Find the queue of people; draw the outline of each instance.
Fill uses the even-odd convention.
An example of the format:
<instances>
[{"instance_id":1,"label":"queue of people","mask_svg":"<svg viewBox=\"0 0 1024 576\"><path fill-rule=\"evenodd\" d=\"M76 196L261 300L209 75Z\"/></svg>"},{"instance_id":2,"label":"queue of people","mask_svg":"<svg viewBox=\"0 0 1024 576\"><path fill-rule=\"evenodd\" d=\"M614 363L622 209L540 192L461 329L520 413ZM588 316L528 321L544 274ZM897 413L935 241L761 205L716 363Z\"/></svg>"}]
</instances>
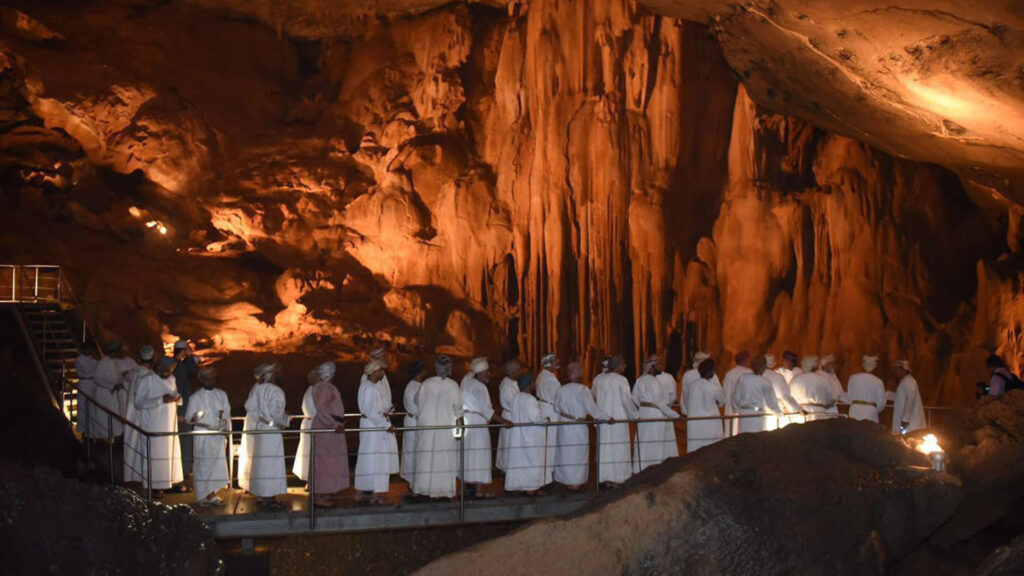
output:
<instances>
[{"instance_id":1,"label":"queue of people","mask_svg":"<svg viewBox=\"0 0 1024 576\"><path fill-rule=\"evenodd\" d=\"M674 422L686 416L686 451L692 452L732 435L764 431L835 416L838 402L849 403L849 418L877 422L891 396L894 406L893 431L902 434L926 427L920 393L909 363L901 359L892 367L900 382L891 394L877 375L878 356L863 356L860 371L849 378L845 390L836 374L838 359L784 353L779 367L774 356L740 352L720 382L714 358L699 351L679 381L664 371L657 355L648 357L632 387L625 375L626 361L622 356L607 357L588 387L581 363L569 363L563 375L560 360L553 354L544 356L534 377L516 359L505 363L497 392L498 406L491 404L492 366L486 357L474 358L459 384L452 377L453 359L438 354L431 372L421 360L409 364L403 396L404 417L401 448L392 419L396 413L386 372L391 364L386 349L373 350L358 385L359 433L354 473L350 475L344 404L335 383L336 365L328 361L309 370L301 407L300 439L291 472L306 482L318 506L333 506L333 495L353 485L360 500L384 505L395 473L407 482L414 498L453 498L460 479L472 497L489 498L495 468L504 474L504 491L538 494L554 482L578 491L588 483L591 465L591 420L596 421L596 472L601 485L614 485L647 468L679 455ZM224 506L217 493L231 482L228 456L231 407L212 366L200 367L183 340L169 357L158 357L153 347L143 347L134 361L120 343L111 343L99 360L94 348L86 348L76 361L81 390L96 401L81 400L79 427L85 437L107 439L124 436L124 477L157 491L180 490L190 467L199 506ZM282 431L290 426L284 391L280 386L281 364L259 364L247 399L236 474L238 486L257 497L262 507L281 507L275 497L288 491ZM993 379L1011 381L1004 364L993 368ZM177 385L194 377L203 388L193 392ZM496 449L492 450L490 425L500 426ZM106 416L104 409L121 415L132 427ZM187 426L197 433L184 438L175 434ZM182 449L187 438L192 452Z\"/></svg>"}]
</instances>

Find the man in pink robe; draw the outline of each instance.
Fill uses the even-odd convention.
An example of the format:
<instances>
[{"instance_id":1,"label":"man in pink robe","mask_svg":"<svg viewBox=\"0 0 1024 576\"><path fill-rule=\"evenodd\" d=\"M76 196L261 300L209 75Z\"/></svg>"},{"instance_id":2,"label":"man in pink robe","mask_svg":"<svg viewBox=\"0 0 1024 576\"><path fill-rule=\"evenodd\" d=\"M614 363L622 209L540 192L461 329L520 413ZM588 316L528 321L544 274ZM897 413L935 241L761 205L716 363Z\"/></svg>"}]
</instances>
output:
<instances>
[{"instance_id":1,"label":"man in pink robe","mask_svg":"<svg viewBox=\"0 0 1024 576\"><path fill-rule=\"evenodd\" d=\"M344 407L337 387L332 383L335 373L335 366L333 362L326 362L317 368L319 382L311 389L316 411L312 426L314 430L334 429L335 433L316 433L314 444L311 488L316 496L316 505L328 507L333 506L330 496L350 486L347 444L344 432Z\"/></svg>"}]
</instances>

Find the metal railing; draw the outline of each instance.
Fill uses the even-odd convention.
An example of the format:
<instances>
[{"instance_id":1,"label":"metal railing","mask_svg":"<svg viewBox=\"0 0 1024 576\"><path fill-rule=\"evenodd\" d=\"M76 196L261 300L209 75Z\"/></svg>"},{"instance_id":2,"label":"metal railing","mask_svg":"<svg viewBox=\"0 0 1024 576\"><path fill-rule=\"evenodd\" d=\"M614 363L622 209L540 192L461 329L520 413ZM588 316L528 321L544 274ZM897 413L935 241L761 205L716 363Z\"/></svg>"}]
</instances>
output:
<instances>
[{"instance_id":1,"label":"metal railing","mask_svg":"<svg viewBox=\"0 0 1024 576\"><path fill-rule=\"evenodd\" d=\"M60 267L56 265L29 264L25 265L0 264L0 303L52 303L61 304L63 300L64 278Z\"/></svg>"},{"instance_id":2,"label":"metal railing","mask_svg":"<svg viewBox=\"0 0 1024 576\"><path fill-rule=\"evenodd\" d=\"M671 423L672 437L662 442L674 442L680 455L686 453L689 422L720 421L722 439L730 437L731 422L751 418L764 419L764 429L775 429L783 418L800 417L803 412L776 413L763 413L674 418L568 421L517 424L512 427L501 424L478 424L381 428L346 428L342 434L360 437L366 433L399 433L404 445L408 435L443 430L452 432L458 462L455 468L432 472L445 474L452 483L458 501L450 505L457 508L460 522L464 520L466 508L466 483L454 479L465 478L467 472L481 472L476 468L467 469L466 432L477 429L488 429L490 451L489 470L494 477L494 460L497 455L490 429L514 429L518 427L542 427L545 431L545 441L553 435L549 431L572 426L587 426L586 442L578 444L558 444L561 449L586 446L586 460L577 462L575 466L587 466L585 494L592 497L601 493L602 467L609 465L629 465L630 474L640 470L635 459L641 441L637 432L637 427L660 423ZM236 430L235 426L245 417L228 418L233 425L230 430L196 430L189 432L150 432L110 409L93 397L81 393L91 405L99 409L99 416L107 420L106 431L112 431L117 423L137 435L144 450L126 444L123 448L127 457L140 457L142 470L132 470L125 464L125 472L140 478L147 498L153 500L153 443L162 438L173 437L177 446L181 440L214 436L223 437L224 457L227 461L228 477L225 484L233 489L240 441L246 435L252 442L265 435L274 435L295 440L304 434L308 440L309 468L307 476L309 530L315 529L318 510L316 499L323 496L316 489L317 464L316 459L316 443L326 435L340 434L333 429ZM621 454L628 454L627 459L601 463L602 446L629 445ZM609 433L610 427L624 424L630 428L625 441L614 442L606 438L602 444L602 433ZM111 484L118 482L115 471L115 443L111 441L107 445ZM287 463L296 452L274 455L285 463L285 483L295 477ZM843 413L814 412L814 419L848 417ZM348 485L354 485L359 474L358 467L349 470ZM346 442L346 452L350 465L353 453ZM345 413L346 419L362 417L357 413ZM549 463L545 455L544 468L552 468L558 463ZM505 466L505 478L517 468ZM291 415L288 421L301 420L302 415ZM943 407L928 407L928 411L949 410ZM392 456L389 451L370 454ZM180 449L176 452L172 457L180 458ZM88 413L82 416L88 419L94 416ZM403 445L402 452L411 448ZM196 494L197 500L206 495Z\"/></svg>"}]
</instances>

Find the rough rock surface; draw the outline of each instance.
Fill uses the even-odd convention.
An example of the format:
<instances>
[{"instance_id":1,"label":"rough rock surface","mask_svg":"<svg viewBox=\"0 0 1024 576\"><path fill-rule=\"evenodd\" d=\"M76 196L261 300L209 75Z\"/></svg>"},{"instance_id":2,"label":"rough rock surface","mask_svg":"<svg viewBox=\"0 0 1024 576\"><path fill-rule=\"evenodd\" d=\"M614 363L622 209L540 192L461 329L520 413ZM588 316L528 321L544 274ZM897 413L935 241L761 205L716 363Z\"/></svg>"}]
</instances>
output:
<instances>
[{"instance_id":1,"label":"rough rock surface","mask_svg":"<svg viewBox=\"0 0 1024 576\"><path fill-rule=\"evenodd\" d=\"M535 522L512 534L439 559L416 573L422 576L491 573L514 574L822 574L882 574L886 567L908 553L950 516L960 500L957 479L922 468L927 460L875 424L838 420L790 427L776 433L744 435L650 469L630 480L626 485L570 517Z\"/></svg>"},{"instance_id":2,"label":"rough rock surface","mask_svg":"<svg viewBox=\"0 0 1024 576\"><path fill-rule=\"evenodd\" d=\"M120 488L89 484L61 477L54 471L44 468L27 469L0 458L0 540L4 554L3 572L13 574L144 574L185 576L222 574L221 563L210 532L187 506L170 507L149 503L131 492Z\"/></svg>"},{"instance_id":3,"label":"rough rock surface","mask_svg":"<svg viewBox=\"0 0 1024 576\"><path fill-rule=\"evenodd\" d=\"M64 265L102 332L134 343L185 336L209 341L209 356L251 366L256 354L330 356L357 361L374 342L389 341L399 353L520 354L531 362L550 349L582 359L590 371L605 353L666 354L672 369L698 347L727 357L743 347L843 353L849 361L865 351L914 361L928 403L966 401L985 352L1002 350L1016 363L1022 346L1019 247L1020 209L981 201L944 169L891 157L864 144L758 108L727 65L733 44L702 25L654 14L622 0L591 2L536 1L502 6L454 4L407 16L332 18L331 7L358 7L359 3L253 2L244 21L237 2L49 4L17 2L4 20L0 86L0 202L14 217L0 236L0 253L15 261L50 261Z\"/></svg>"}]
</instances>

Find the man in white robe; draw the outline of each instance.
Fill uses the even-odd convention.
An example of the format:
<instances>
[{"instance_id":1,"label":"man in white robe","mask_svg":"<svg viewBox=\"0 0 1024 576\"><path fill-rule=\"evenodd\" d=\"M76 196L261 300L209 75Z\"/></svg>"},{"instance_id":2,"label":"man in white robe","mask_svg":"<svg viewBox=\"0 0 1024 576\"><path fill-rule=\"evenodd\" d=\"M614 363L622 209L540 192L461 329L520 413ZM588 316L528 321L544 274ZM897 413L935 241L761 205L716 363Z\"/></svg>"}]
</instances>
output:
<instances>
[{"instance_id":1,"label":"man in white robe","mask_svg":"<svg viewBox=\"0 0 1024 576\"><path fill-rule=\"evenodd\" d=\"M154 348L150 346L143 346L139 352L140 361L136 368L128 374L125 380L125 408L122 415L130 425L124 425L123 446L123 482L142 482L145 474L142 449L146 438L138 430L140 423L139 412L135 405L135 400L140 381L146 374L151 373L156 361Z\"/></svg>"},{"instance_id":2,"label":"man in white robe","mask_svg":"<svg viewBox=\"0 0 1024 576\"><path fill-rule=\"evenodd\" d=\"M739 379L733 397L733 403L739 416L739 433L752 433L775 429L778 427L777 415L781 412L774 389L771 383L764 375L767 368L767 361L762 355L752 362L752 372L742 375Z\"/></svg>"},{"instance_id":3,"label":"man in white robe","mask_svg":"<svg viewBox=\"0 0 1024 576\"><path fill-rule=\"evenodd\" d=\"M704 351L697 351L693 357L692 368L684 373L681 382L681 387L679 401L682 414L687 414L686 400L688 396L688 386L700 378L698 367L705 360L710 359L710 354ZM721 383L716 373L711 380L721 388Z\"/></svg>"},{"instance_id":4,"label":"man in white robe","mask_svg":"<svg viewBox=\"0 0 1024 576\"><path fill-rule=\"evenodd\" d=\"M308 474L310 457L310 433L304 431L311 429L313 420L316 416L316 410L313 398L313 387L319 383L320 379L316 366L307 373L308 386L303 395L301 406L303 417L301 421L298 445L293 462L292 473L301 480L308 481Z\"/></svg>"},{"instance_id":5,"label":"man in white robe","mask_svg":"<svg viewBox=\"0 0 1024 576\"><path fill-rule=\"evenodd\" d=\"M114 342L107 346L107 353L97 364L94 376L96 391L97 406L93 406L97 434L100 439L111 440L123 436L123 427L120 421L111 417L108 413L119 414L123 412L121 407L124 402L124 381L128 374L138 365L126 355L126 348L119 342Z\"/></svg>"},{"instance_id":6,"label":"man in white robe","mask_svg":"<svg viewBox=\"0 0 1024 576\"><path fill-rule=\"evenodd\" d=\"M687 416L687 452L690 453L723 439L724 434L724 428L719 408L726 403L724 391L717 381L714 360L706 357L698 366L698 378L690 383L686 390L687 396L686 400Z\"/></svg>"},{"instance_id":7,"label":"man in white robe","mask_svg":"<svg viewBox=\"0 0 1024 576\"><path fill-rule=\"evenodd\" d=\"M438 355L435 365L435 376L424 381L417 394L416 403L419 409L418 422L421 427L443 426L451 428L432 430L421 430L417 432L417 450L412 491L416 494L433 498L453 498L456 492L456 478L459 462L459 446L457 438L460 433L463 402L458 384L450 378L453 363L447 355Z\"/></svg>"},{"instance_id":8,"label":"man in white robe","mask_svg":"<svg viewBox=\"0 0 1024 576\"><path fill-rule=\"evenodd\" d=\"M849 415L850 419L878 422L880 413L884 410L887 400L884 382L873 373L878 366L878 357L865 355L862 359L863 372L855 374L848 379L848 396L850 404Z\"/></svg>"},{"instance_id":9,"label":"man in white robe","mask_svg":"<svg viewBox=\"0 0 1024 576\"><path fill-rule=\"evenodd\" d=\"M486 493L484 487L492 482L492 457L490 428L468 426L481 426L496 422L506 422L493 408L487 386L491 378L489 364L486 358L475 358L471 364L472 378L468 380L462 392L464 416L464 422L467 426L463 438L465 454L463 480L470 488L470 495L481 498L491 498L494 494Z\"/></svg>"},{"instance_id":10,"label":"man in white robe","mask_svg":"<svg viewBox=\"0 0 1024 576\"><path fill-rule=\"evenodd\" d=\"M172 358L162 358L157 364L155 370L148 373L139 380L134 400L135 406L139 413L140 428L147 433L174 433L178 431L177 404L182 400L176 389L173 374L175 363ZM142 459L144 463L143 483L148 487L159 492L170 489L174 485L183 481L179 437L175 435L166 436L149 436L142 446Z\"/></svg>"},{"instance_id":11,"label":"man in white robe","mask_svg":"<svg viewBox=\"0 0 1024 576\"><path fill-rule=\"evenodd\" d=\"M776 358L771 354L765 354L766 369L762 376L770 382L776 395L776 399L780 407L786 414L778 416L777 428L782 428L790 424L804 422L801 405L792 396L789 385L784 376L775 370Z\"/></svg>"},{"instance_id":12,"label":"man in white robe","mask_svg":"<svg viewBox=\"0 0 1024 576\"><path fill-rule=\"evenodd\" d=\"M845 402L847 398L841 382L837 374L839 362L835 355L829 354L822 357L819 361L819 366L818 371L826 380L829 384L835 396L839 399L837 402ZM838 405L833 405L827 412L834 414L839 414Z\"/></svg>"},{"instance_id":13,"label":"man in white robe","mask_svg":"<svg viewBox=\"0 0 1024 576\"><path fill-rule=\"evenodd\" d=\"M218 491L228 485L230 481L226 456L227 434L230 430L230 404L225 391L215 388L217 371L211 367L205 367L198 370L197 379L203 388L192 393L186 408L185 417L193 426L193 430L200 434L193 437L193 484L197 506L223 507L226 503L216 495Z\"/></svg>"},{"instance_id":14,"label":"man in white robe","mask_svg":"<svg viewBox=\"0 0 1024 576\"><path fill-rule=\"evenodd\" d=\"M660 421L637 422L637 433L633 453L634 474L650 466L659 464L671 456L676 447L673 422ZM644 373L636 380L632 394L633 401L639 408L639 419L646 420L678 419L681 415L669 407L668 394L656 375L660 372L657 356L647 359L643 366Z\"/></svg>"},{"instance_id":15,"label":"man in white robe","mask_svg":"<svg viewBox=\"0 0 1024 576\"><path fill-rule=\"evenodd\" d=\"M91 408L90 402L86 396L96 398L96 386L94 380L94 376L98 361L98 350L90 341L82 345L82 353L76 357L74 362L78 379L78 389L80 393L77 398L76 419L77 430L86 439L98 439L98 432L95 419L95 409Z\"/></svg>"},{"instance_id":16,"label":"man in white robe","mask_svg":"<svg viewBox=\"0 0 1024 576\"><path fill-rule=\"evenodd\" d=\"M519 392L518 379L522 372L521 364L515 360L511 360L504 365L505 376L499 386L499 400L502 418L506 421L511 421L511 408L515 397ZM507 453L508 437L511 432L510 428L506 427L500 429L496 457L496 467L501 470L505 470L507 463Z\"/></svg>"},{"instance_id":17,"label":"man in white robe","mask_svg":"<svg viewBox=\"0 0 1024 576\"><path fill-rule=\"evenodd\" d=\"M554 480L577 492L587 481L589 474L589 427L585 424L560 426L558 438L559 442L554 473ZM569 364L566 371L569 382L560 387L555 399L555 407L563 422L585 422L588 416L598 420L610 420L609 416L598 409L593 399L591 391L581 383L582 377L582 367L577 361Z\"/></svg>"},{"instance_id":18,"label":"man in white robe","mask_svg":"<svg viewBox=\"0 0 1024 576\"><path fill-rule=\"evenodd\" d=\"M275 496L287 493L287 485L283 441L280 431L288 428L289 420L286 411L286 400L284 392L277 384L281 370L280 363L275 362L258 365L254 373L256 381L245 402L246 416L239 453L238 474L238 483L241 488L260 498L258 505L270 509L282 509L282 505L275 500ZM264 432L256 434L245 434L249 431Z\"/></svg>"},{"instance_id":19,"label":"man in white robe","mask_svg":"<svg viewBox=\"0 0 1024 576\"><path fill-rule=\"evenodd\" d=\"M548 420L543 414L539 403L532 393L536 390L537 381L527 377L521 377L518 383L520 391L513 400L510 420L514 423L509 435L508 458L504 486L506 491L524 491L530 495L541 494L540 490L545 484L545 462L546 458L544 425Z\"/></svg>"},{"instance_id":20,"label":"man in white robe","mask_svg":"<svg viewBox=\"0 0 1024 576\"><path fill-rule=\"evenodd\" d=\"M735 357L736 366L727 371L722 380L723 389L726 397L725 413L726 417L735 416L737 412L732 400L735 389L740 377L744 374L751 373L750 364L751 354L745 350L738 353ZM738 419L734 417L726 419L726 430L730 436L737 434L739 429Z\"/></svg>"},{"instance_id":21,"label":"man in white robe","mask_svg":"<svg viewBox=\"0 0 1024 576\"><path fill-rule=\"evenodd\" d=\"M616 422L598 425L598 481L603 484L616 484L624 482L631 476L633 469L629 422ZM631 396L629 383L623 374L626 368L625 359L620 355L616 355L610 360L609 367L610 371L603 380L599 389L595 390L597 408L612 419L617 420L637 419L639 412Z\"/></svg>"},{"instance_id":22,"label":"man in white robe","mask_svg":"<svg viewBox=\"0 0 1024 576\"><path fill-rule=\"evenodd\" d=\"M784 351L782 358L782 366L775 370L785 378L787 384L791 384L793 378L803 371L798 367L799 357L795 352L789 351Z\"/></svg>"},{"instance_id":23,"label":"man in white robe","mask_svg":"<svg viewBox=\"0 0 1024 576\"><path fill-rule=\"evenodd\" d=\"M364 378L358 391L358 405L361 414L358 455L355 468L354 485L364 499L369 499L371 504L386 504L384 496L390 489L390 447L389 436L394 436L394 428L389 417L390 405L377 384L384 378L384 363L380 360L373 359L364 366ZM372 431L367 429L381 429Z\"/></svg>"},{"instance_id":24,"label":"man in white robe","mask_svg":"<svg viewBox=\"0 0 1024 576\"><path fill-rule=\"evenodd\" d=\"M554 406L554 401L561 384L556 376L561 364L555 354L547 354L542 359L542 369L537 375L536 398L540 405L542 415L550 422L559 422L560 418ZM554 467L557 457L557 444L558 426L545 427L545 444L546 448L545 463L545 485L554 481L553 475Z\"/></svg>"},{"instance_id":25,"label":"man in white robe","mask_svg":"<svg viewBox=\"0 0 1024 576\"><path fill-rule=\"evenodd\" d=\"M905 360L900 360L895 363L894 371L899 381L894 397L893 420L893 431L898 433L905 434L927 427L926 417L917 381L911 373L909 362Z\"/></svg>"},{"instance_id":26,"label":"man in white robe","mask_svg":"<svg viewBox=\"0 0 1024 576\"><path fill-rule=\"evenodd\" d=\"M591 383L591 393L596 403L596 401L600 390L603 386L610 372L610 368L609 367L613 357L607 356L602 359L601 366L601 372L594 377Z\"/></svg>"},{"instance_id":27,"label":"man in white robe","mask_svg":"<svg viewBox=\"0 0 1024 576\"><path fill-rule=\"evenodd\" d=\"M659 356L655 355L651 355L647 360L656 362L658 366L658 370L655 376L661 384L665 392L668 401L667 403L669 407L675 406L679 401L678 384L675 378L670 374L664 371L664 367ZM679 457L678 445L676 441L676 423L668 423L671 425L666 428L666 458Z\"/></svg>"},{"instance_id":28,"label":"man in white robe","mask_svg":"<svg viewBox=\"0 0 1024 576\"><path fill-rule=\"evenodd\" d=\"M385 412L389 420L394 414L394 407L390 383L387 376L386 371L390 365L390 357L386 346L371 351L370 356L371 360L377 360L381 362L386 372L376 386L386 407ZM390 474L398 474L400 471L400 463L397 439L397 434L390 434L385 439L387 443L388 461L388 469ZM366 375L362 376L361 383L367 379Z\"/></svg>"},{"instance_id":29,"label":"man in white robe","mask_svg":"<svg viewBox=\"0 0 1024 576\"><path fill-rule=\"evenodd\" d=\"M410 379L404 390L403 397L403 405L405 412L403 423L403 428L407 428L402 432L402 448L400 460L400 475L411 485L414 477L416 446L416 431L408 429L417 426L417 417L419 410L416 399L420 386L426 377L427 370L424 362L416 361L408 368L408 375Z\"/></svg>"},{"instance_id":30,"label":"man in white robe","mask_svg":"<svg viewBox=\"0 0 1024 576\"><path fill-rule=\"evenodd\" d=\"M806 413L806 421L827 418L828 411L839 399L830 383L819 373L815 371L818 361L817 356L805 356L802 361L802 372L794 376L790 386L791 394Z\"/></svg>"}]
</instances>

